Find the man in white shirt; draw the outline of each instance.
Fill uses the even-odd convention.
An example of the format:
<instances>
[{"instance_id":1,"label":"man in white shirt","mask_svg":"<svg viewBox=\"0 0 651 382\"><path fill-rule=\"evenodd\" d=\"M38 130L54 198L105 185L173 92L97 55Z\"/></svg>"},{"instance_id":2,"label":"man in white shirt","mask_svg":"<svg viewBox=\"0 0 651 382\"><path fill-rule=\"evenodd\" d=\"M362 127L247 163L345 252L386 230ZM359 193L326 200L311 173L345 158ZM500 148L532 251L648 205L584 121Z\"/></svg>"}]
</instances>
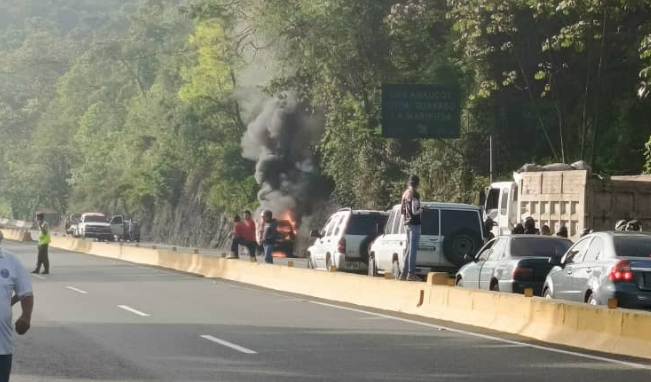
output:
<instances>
[{"instance_id":1,"label":"man in white shirt","mask_svg":"<svg viewBox=\"0 0 651 382\"><path fill-rule=\"evenodd\" d=\"M33 292L29 275L18 259L0 247L0 290L4 290L5 293L0 293L0 382L8 382L11 370L12 360L12 338L14 329L12 323L12 306L18 302L21 303L22 314L15 324L15 330L19 335L23 335L29 330L31 323L31 318L34 302ZM3 236L0 230L0 245L2 242Z\"/></svg>"},{"instance_id":2,"label":"man in white shirt","mask_svg":"<svg viewBox=\"0 0 651 382\"><path fill-rule=\"evenodd\" d=\"M400 275L400 280L415 281L421 281L416 275L416 266L417 254L419 246L421 233L421 219L422 209L420 203L420 196L417 190L419 185L419 178L415 175L411 175L409 182L409 187L403 194L401 202L401 207L404 223L406 227L407 237L406 236L407 247L404 256L403 269Z\"/></svg>"}]
</instances>

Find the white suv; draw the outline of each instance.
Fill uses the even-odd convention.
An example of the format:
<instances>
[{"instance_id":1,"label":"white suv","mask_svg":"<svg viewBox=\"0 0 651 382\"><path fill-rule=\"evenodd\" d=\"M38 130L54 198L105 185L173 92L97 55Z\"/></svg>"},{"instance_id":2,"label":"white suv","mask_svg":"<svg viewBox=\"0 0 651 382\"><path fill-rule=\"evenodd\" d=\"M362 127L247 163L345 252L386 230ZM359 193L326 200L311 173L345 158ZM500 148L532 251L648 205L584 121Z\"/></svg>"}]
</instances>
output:
<instances>
[{"instance_id":1,"label":"white suv","mask_svg":"<svg viewBox=\"0 0 651 382\"><path fill-rule=\"evenodd\" d=\"M416 261L417 273L424 274L432 270L445 271L455 273L464 263L464 256L468 254L473 255L483 246L483 228L480 207L465 204L435 203L421 203L423 209L421 235ZM406 233L400 205L396 205L391 211L383 232L370 246L368 273L371 276L389 272L397 279L403 266L403 257L406 250Z\"/></svg>"},{"instance_id":2,"label":"white suv","mask_svg":"<svg viewBox=\"0 0 651 382\"><path fill-rule=\"evenodd\" d=\"M365 268L368 261L368 249L371 242L375 239L387 220L388 213L380 211L354 210L347 208L339 211L331 216L321 231L313 230L310 235L316 239L312 246L308 248L308 268L324 270L329 270L333 265L339 270L355 271Z\"/></svg>"}]
</instances>

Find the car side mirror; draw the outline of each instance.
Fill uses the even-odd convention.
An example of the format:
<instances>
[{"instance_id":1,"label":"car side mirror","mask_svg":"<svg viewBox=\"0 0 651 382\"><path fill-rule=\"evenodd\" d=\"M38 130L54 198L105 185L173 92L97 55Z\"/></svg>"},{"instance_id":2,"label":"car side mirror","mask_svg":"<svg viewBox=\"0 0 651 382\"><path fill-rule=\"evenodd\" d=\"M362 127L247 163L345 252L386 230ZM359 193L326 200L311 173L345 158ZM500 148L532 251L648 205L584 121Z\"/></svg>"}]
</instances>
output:
<instances>
[{"instance_id":1,"label":"car side mirror","mask_svg":"<svg viewBox=\"0 0 651 382\"><path fill-rule=\"evenodd\" d=\"M554 256L549 258L549 264L553 266L561 266L563 265L562 258L561 256Z\"/></svg>"},{"instance_id":2,"label":"car side mirror","mask_svg":"<svg viewBox=\"0 0 651 382\"><path fill-rule=\"evenodd\" d=\"M318 230L311 230L310 232L310 236L313 238L321 238L322 236Z\"/></svg>"},{"instance_id":3,"label":"car side mirror","mask_svg":"<svg viewBox=\"0 0 651 382\"><path fill-rule=\"evenodd\" d=\"M476 258L473 256L469 254L465 254L464 257L464 261L468 263L471 262L476 262Z\"/></svg>"}]
</instances>

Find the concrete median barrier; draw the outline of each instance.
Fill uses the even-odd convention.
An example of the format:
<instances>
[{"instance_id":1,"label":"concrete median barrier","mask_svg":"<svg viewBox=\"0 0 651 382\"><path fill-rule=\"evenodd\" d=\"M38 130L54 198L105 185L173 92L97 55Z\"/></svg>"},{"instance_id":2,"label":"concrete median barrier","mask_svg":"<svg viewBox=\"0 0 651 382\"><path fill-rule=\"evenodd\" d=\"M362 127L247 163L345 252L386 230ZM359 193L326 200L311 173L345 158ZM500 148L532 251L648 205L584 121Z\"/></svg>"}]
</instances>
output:
<instances>
[{"instance_id":1,"label":"concrete median barrier","mask_svg":"<svg viewBox=\"0 0 651 382\"><path fill-rule=\"evenodd\" d=\"M30 232L24 229L10 228L3 228L1 230L5 239L19 242L32 241Z\"/></svg>"},{"instance_id":2,"label":"concrete median barrier","mask_svg":"<svg viewBox=\"0 0 651 382\"><path fill-rule=\"evenodd\" d=\"M193 254L92 242L64 237L53 237L52 243L53 247L142 264L162 267L212 278L220 278L255 285L261 287L366 307L411 314L516 334L542 341L597 351L651 359L651 313L556 301L518 295L456 288L444 285L446 281L442 275L431 275L428 283L403 282L336 272L323 272L284 266L275 266L254 262L230 260Z\"/></svg>"}]
</instances>

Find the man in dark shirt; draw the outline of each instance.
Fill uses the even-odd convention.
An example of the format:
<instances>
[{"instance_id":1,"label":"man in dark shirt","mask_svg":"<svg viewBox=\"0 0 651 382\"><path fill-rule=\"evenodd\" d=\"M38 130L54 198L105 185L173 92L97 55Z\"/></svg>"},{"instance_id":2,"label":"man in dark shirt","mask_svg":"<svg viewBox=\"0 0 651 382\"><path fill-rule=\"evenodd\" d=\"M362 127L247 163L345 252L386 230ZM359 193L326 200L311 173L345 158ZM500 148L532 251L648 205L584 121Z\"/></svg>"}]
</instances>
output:
<instances>
[{"instance_id":1,"label":"man in dark shirt","mask_svg":"<svg viewBox=\"0 0 651 382\"><path fill-rule=\"evenodd\" d=\"M407 246L404 258L402 273L400 275L400 280L417 281L421 281L416 275L416 266L417 252L419 247L421 232L421 213L420 196L417 190L419 183L419 178L415 174L410 177L408 189L403 194L401 203L402 207L402 213L407 234L406 242Z\"/></svg>"},{"instance_id":2,"label":"man in dark shirt","mask_svg":"<svg viewBox=\"0 0 651 382\"><path fill-rule=\"evenodd\" d=\"M265 259L265 263L269 264L273 264L273 250L277 242L278 237L277 224L276 220L273 218L273 214L270 210L266 210L263 212L264 228L262 235L262 242L264 250Z\"/></svg>"}]
</instances>

